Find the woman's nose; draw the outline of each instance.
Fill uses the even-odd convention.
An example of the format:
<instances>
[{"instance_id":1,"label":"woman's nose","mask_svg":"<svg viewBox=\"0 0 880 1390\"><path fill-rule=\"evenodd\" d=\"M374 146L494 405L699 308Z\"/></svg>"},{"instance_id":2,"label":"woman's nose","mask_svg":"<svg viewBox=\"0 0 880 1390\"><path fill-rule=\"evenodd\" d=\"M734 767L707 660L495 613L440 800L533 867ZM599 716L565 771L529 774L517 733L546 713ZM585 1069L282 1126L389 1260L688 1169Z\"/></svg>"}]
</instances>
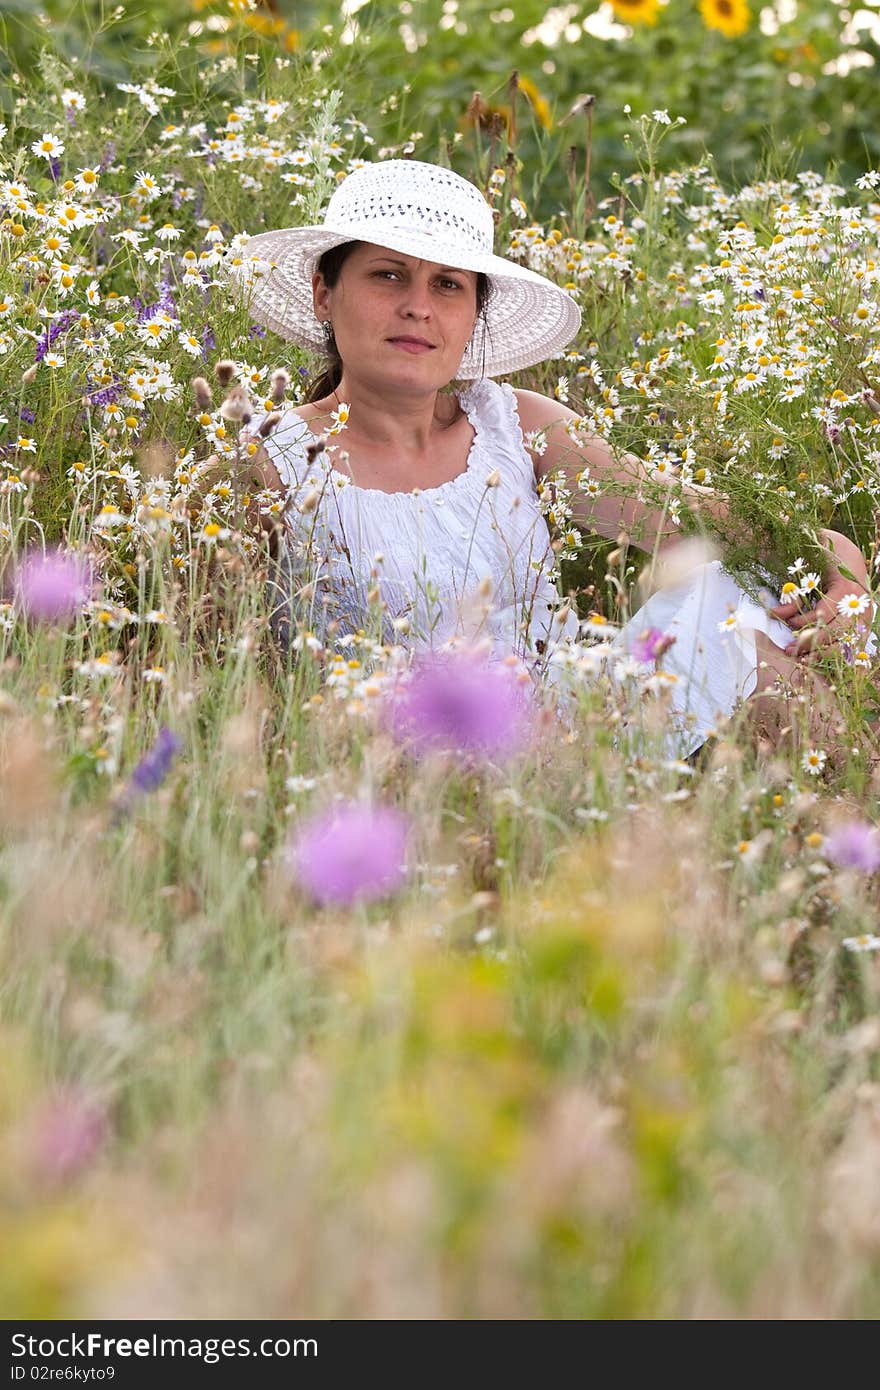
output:
<instances>
[{"instance_id":1,"label":"woman's nose","mask_svg":"<svg viewBox=\"0 0 880 1390\"><path fill-rule=\"evenodd\" d=\"M427 318L431 312L430 294L428 285L411 282L407 288L407 293L403 298L401 305L402 312L407 316L419 318Z\"/></svg>"}]
</instances>

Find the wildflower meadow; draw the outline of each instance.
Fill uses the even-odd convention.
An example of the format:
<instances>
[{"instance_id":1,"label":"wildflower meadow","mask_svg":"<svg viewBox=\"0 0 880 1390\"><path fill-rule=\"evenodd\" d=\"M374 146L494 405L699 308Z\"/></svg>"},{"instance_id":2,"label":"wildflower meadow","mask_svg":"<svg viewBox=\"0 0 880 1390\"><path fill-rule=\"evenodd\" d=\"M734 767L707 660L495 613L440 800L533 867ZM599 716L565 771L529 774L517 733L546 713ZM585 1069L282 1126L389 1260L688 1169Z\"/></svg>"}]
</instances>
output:
<instances>
[{"instance_id":1,"label":"wildflower meadow","mask_svg":"<svg viewBox=\"0 0 880 1390\"><path fill-rule=\"evenodd\" d=\"M874 580L880 563L880 170L876 125L843 107L870 89L878 36L854 18L817 30L813 6L643 0L514 10L412 1L383 29L375 7L192 5L178 34L159 3L84 27L4 17L6 94L0 119L0 1049L0 1308L5 1318L868 1318L880 1308L880 740L876 606L855 588L838 603L839 637L804 664L801 684L773 691L775 722L744 704L686 761L669 752L670 635L648 628L625 656L612 638L660 579L626 533L605 541L578 521L578 501L604 487L590 472L542 488L563 609L579 618L582 642L547 654L545 678L462 647L419 658L383 610L380 551L356 626L330 604L306 553L286 577L252 514L284 524L284 508L248 478L255 440L304 398L316 359L252 321L238 287L253 234L320 220L333 189L361 164L392 154L446 162L483 189L496 214L496 249L569 289L584 311L581 333L562 356L514 379L572 406L574 440L596 433L643 465L630 491L660 502L682 530L684 567L719 555L754 596L812 613L824 590L823 527L858 543ZM613 27L606 91L576 61L594 11ZM731 516L720 529L689 505L689 485L728 496ZM786 114L814 122L812 150L784 149ZM763 80L772 108L750 109L735 150L737 113ZM698 43L708 88L679 70ZM325 442L344 447L344 408ZM478 480L487 507L497 479Z\"/></svg>"}]
</instances>

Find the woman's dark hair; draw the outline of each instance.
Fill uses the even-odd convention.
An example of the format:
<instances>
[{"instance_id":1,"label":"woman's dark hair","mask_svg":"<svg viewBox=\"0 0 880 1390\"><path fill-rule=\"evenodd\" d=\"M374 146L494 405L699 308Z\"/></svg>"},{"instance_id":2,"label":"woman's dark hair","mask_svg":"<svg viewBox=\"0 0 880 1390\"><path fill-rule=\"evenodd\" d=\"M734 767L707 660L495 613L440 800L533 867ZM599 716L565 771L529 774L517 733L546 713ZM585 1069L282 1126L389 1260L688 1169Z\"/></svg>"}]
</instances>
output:
<instances>
[{"instance_id":1,"label":"woman's dark hair","mask_svg":"<svg viewBox=\"0 0 880 1390\"><path fill-rule=\"evenodd\" d=\"M327 334L325 352L328 362L309 383L305 397L306 403L320 400L332 394L337 388L342 376L343 365L331 326L324 324ZM316 269L320 271L328 288L333 288L337 284L341 270L348 257L362 242L355 240L346 242L327 251L319 258ZM478 271L476 281L477 319L482 322L484 350L488 329L486 311L491 295L491 287L488 275Z\"/></svg>"}]
</instances>

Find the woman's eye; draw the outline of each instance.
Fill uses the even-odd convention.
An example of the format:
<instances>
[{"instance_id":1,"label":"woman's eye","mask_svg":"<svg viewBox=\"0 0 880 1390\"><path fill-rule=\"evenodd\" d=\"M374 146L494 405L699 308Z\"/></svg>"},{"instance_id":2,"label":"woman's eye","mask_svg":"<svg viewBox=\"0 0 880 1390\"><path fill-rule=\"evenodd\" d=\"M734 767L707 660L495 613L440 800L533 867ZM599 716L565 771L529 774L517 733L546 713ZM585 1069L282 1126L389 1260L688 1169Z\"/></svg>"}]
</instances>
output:
<instances>
[{"instance_id":1,"label":"woman's eye","mask_svg":"<svg viewBox=\"0 0 880 1390\"><path fill-rule=\"evenodd\" d=\"M453 280L444 279L440 282L444 288L450 288L456 290L461 289L460 283Z\"/></svg>"}]
</instances>

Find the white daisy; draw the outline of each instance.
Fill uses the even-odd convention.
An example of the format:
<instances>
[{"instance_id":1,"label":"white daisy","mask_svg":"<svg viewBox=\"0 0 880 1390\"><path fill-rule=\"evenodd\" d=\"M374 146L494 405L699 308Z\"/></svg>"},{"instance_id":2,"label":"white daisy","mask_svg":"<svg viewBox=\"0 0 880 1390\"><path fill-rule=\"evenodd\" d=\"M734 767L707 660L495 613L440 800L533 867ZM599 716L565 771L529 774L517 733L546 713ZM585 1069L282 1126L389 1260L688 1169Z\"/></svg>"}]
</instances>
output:
<instances>
[{"instance_id":1,"label":"white daisy","mask_svg":"<svg viewBox=\"0 0 880 1390\"><path fill-rule=\"evenodd\" d=\"M871 952L880 950L880 935L866 933L858 936L845 938L842 943L845 948L856 953L865 952Z\"/></svg>"},{"instance_id":2,"label":"white daisy","mask_svg":"<svg viewBox=\"0 0 880 1390\"><path fill-rule=\"evenodd\" d=\"M870 600L867 594L850 593L843 596L837 603L837 612L843 616L857 616L861 614L867 609Z\"/></svg>"},{"instance_id":3,"label":"white daisy","mask_svg":"<svg viewBox=\"0 0 880 1390\"><path fill-rule=\"evenodd\" d=\"M145 171L138 171L136 175L135 185L133 190L135 194L148 200L152 200L161 195L161 190L157 180L149 173Z\"/></svg>"},{"instance_id":4,"label":"white daisy","mask_svg":"<svg viewBox=\"0 0 880 1390\"><path fill-rule=\"evenodd\" d=\"M202 350L202 346L198 338L194 335L181 332L178 335L178 341L185 351L194 357L199 356Z\"/></svg>"},{"instance_id":5,"label":"white daisy","mask_svg":"<svg viewBox=\"0 0 880 1390\"><path fill-rule=\"evenodd\" d=\"M100 175L99 169L90 167L80 169L75 179L75 185L80 192L88 193L94 191L97 187Z\"/></svg>"},{"instance_id":6,"label":"white daisy","mask_svg":"<svg viewBox=\"0 0 880 1390\"><path fill-rule=\"evenodd\" d=\"M143 234L132 228L127 228L120 232L113 234L112 239L118 242L123 242L134 247L138 247L144 239Z\"/></svg>"},{"instance_id":7,"label":"white daisy","mask_svg":"<svg viewBox=\"0 0 880 1390\"><path fill-rule=\"evenodd\" d=\"M809 774L813 776L819 776L824 769L827 759L827 753L821 749L809 749L804 755L802 762L803 769Z\"/></svg>"},{"instance_id":8,"label":"white daisy","mask_svg":"<svg viewBox=\"0 0 880 1390\"><path fill-rule=\"evenodd\" d=\"M65 147L62 141L50 133L44 133L40 139L32 143L31 149L34 154L44 157L47 161L59 157L64 151Z\"/></svg>"}]
</instances>

